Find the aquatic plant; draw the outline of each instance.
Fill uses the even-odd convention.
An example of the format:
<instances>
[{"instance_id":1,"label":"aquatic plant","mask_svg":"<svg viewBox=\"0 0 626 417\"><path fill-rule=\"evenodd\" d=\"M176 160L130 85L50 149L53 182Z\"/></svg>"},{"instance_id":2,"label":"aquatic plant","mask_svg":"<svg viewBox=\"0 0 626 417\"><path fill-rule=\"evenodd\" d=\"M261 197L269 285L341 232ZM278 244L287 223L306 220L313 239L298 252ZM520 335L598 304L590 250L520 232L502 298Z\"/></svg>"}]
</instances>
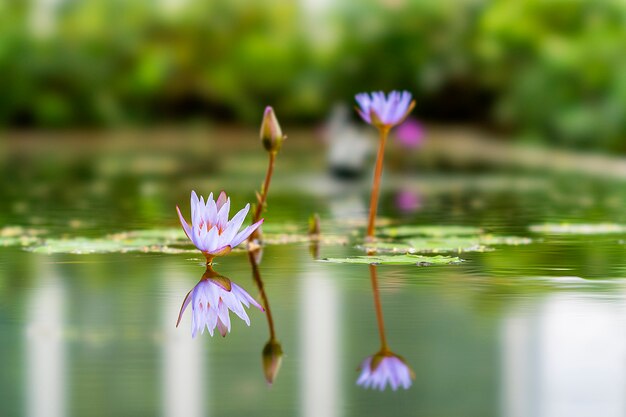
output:
<instances>
[{"instance_id":1,"label":"aquatic plant","mask_svg":"<svg viewBox=\"0 0 626 417\"><path fill-rule=\"evenodd\" d=\"M209 265L214 257L228 254L234 248L245 240L263 223L263 219L258 220L254 223L239 231L251 206L248 204L229 220L230 200L225 193L221 192L217 200L213 200L213 193L211 193L205 202L203 197L199 198L193 190L191 196L191 226L187 223L178 206L176 207L181 224L187 236L204 255Z\"/></svg>"},{"instance_id":2,"label":"aquatic plant","mask_svg":"<svg viewBox=\"0 0 626 417\"><path fill-rule=\"evenodd\" d=\"M196 336L198 332L203 333L206 327L212 337L216 326L221 335L225 336L232 329L228 310L232 311L250 326L250 320L244 308L252 305L263 311L263 307L243 289L226 277L219 274L213 270L211 265L207 265L207 269L198 283L187 295L183 302L176 325L178 327L185 309L191 304L192 312L192 337Z\"/></svg>"},{"instance_id":3,"label":"aquatic plant","mask_svg":"<svg viewBox=\"0 0 626 417\"><path fill-rule=\"evenodd\" d=\"M271 179L273 175L276 156L278 153L286 137L283 133L272 106L267 106L265 110L260 130L260 139L269 156L268 167L266 174L260 193L257 193L257 202L254 209L253 222L259 221L262 212L265 208ZM259 241L261 236L261 228L254 230L250 238L250 242Z\"/></svg>"},{"instance_id":4,"label":"aquatic plant","mask_svg":"<svg viewBox=\"0 0 626 417\"><path fill-rule=\"evenodd\" d=\"M378 203L378 199L383 165L385 144L390 130L404 120L412 110L415 104L410 93L406 91L401 92L393 91L386 96L383 92L365 93L356 94L355 98L359 106L357 111L364 121L376 127L379 131L380 137L371 196L367 235L368 239L373 239L374 235L375 220Z\"/></svg>"}]
</instances>

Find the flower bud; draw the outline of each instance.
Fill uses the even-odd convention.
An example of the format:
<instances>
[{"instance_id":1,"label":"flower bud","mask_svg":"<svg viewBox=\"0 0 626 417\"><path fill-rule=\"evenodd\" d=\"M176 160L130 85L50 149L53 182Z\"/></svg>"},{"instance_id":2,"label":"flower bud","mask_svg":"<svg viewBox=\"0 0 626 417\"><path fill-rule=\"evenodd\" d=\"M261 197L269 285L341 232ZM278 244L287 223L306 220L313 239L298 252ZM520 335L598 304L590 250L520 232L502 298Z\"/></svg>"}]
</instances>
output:
<instances>
[{"instance_id":1,"label":"flower bud","mask_svg":"<svg viewBox=\"0 0 626 417\"><path fill-rule=\"evenodd\" d=\"M271 106L267 106L265 110L260 132L260 138L266 150L270 152L278 152L285 138L282 133L279 123Z\"/></svg>"},{"instance_id":2,"label":"flower bud","mask_svg":"<svg viewBox=\"0 0 626 417\"><path fill-rule=\"evenodd\" d=\"M278 373L282 362L283 352L281 346L276 340L272 339L268 341L263 350L262 355L263 368L266 380L270 384L272 384Z\"/></svg>"}]
</instances>

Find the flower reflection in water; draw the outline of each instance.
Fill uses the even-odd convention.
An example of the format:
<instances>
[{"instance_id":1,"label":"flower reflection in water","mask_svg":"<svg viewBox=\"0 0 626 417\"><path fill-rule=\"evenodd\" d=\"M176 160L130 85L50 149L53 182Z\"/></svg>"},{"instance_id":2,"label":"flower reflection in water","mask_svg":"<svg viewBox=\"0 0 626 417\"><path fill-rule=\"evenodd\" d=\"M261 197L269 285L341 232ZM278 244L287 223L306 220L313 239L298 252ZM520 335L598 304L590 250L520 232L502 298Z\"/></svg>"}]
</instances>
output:
<instances>
[{"instance_id":1,"label":"flower reflection in water","mask_svg":"<svg viewBox=\"0 0 626 417\"><path fill-rule=\"evenodd\" d=\"M356 383L365 388L372 388L384 390L388 383L394 391L400 386L407 390L412 383L412 379L414 376L412 371L403 358L389 351L378 353L365 359L360 366L361 373Z\"/></svg>"},{"instance_id":2,"label":"flower reflection in water","mask_svg":"<svg viewBox=\"0 0 626 417\"><path fill-rule=\"evenodd\" d=\"M371 388L383 390L389 385L395 391L400 387L407 389L410 387L415 376L411 368L402 357L392 352L389 348L386 338L377 280L376 265L369 265L375 306L381 346L380 350L375 354L366 358L362 363L360 367L361 373L356 384L365 388Z\"/></svg>"},{"instance_id":3,"label":"flower reflection in water","mask_svg":"<svg viewBox=\"0 0 626 417\"><path fill-rule=\"evenodd\" d=\"M228 310L232 311L250 326L250 320L244 308L252 305L264 312L264 308L243 289L229 279L215 272L209 263L200 282L188 293L183 302L176 325L178 326L185 310L191 303L192 313L192 337L196 336L198 332L203 333L206 327L212 336L216 326L221 335L225 336L232 329Z\"/></svg>"}]
</instances>

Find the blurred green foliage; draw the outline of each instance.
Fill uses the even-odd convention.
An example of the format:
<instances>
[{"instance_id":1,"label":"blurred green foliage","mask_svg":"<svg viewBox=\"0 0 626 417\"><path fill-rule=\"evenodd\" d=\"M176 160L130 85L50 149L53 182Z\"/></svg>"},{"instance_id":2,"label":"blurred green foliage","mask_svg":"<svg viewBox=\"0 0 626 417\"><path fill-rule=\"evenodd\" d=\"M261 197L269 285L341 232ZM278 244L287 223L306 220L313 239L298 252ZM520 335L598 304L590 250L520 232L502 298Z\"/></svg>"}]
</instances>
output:
<instances>
[{"instance_id":1,"label":"blurred green foliage","mask_svg":"<svg viewBox=\"0 0 626 417\"><path fill-rule=\"evenodd\" d=\"M156 122L209 117L257 124L264 105L271 102L279 111L282 121L307 122L324 117L330 105L337 100L350 100L357 91L405 88L415 92L418 102L417 114L426 119L488 123L529 138L582 147L623 151L626 128L626 3L620 0L443 0L345 0L334 3L229 0L225 1L191 0L34 0L0 3L0 124L16 126L69 126Z\"/></svg>"}]
</instances>

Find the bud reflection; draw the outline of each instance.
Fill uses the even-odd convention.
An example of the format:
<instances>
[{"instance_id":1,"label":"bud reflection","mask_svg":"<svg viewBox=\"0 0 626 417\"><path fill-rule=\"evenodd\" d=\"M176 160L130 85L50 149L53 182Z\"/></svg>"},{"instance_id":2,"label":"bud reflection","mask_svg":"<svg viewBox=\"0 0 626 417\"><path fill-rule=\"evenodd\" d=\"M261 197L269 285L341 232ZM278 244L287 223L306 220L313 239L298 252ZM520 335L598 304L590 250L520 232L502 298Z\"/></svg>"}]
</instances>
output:
<instances>
[{"instance_id":1,"label":"bud reflection","mask_svg":"<svg viewBox=\"0 0 626 417\"><path fill-rule=\"evenodd\" d=\"M228 310L232 311L250 326L250 320L244 308L252 305L263 311L263 307L243 289L226 277L213 270L212 265L209 264L199 283L188 293L183 302L176 325L178 326L184 312L190 303L192 310L192 337L196 336L199 331L202 335L206 327L212 337L216 326L223 337L232 329Z\"/></svg>"},{"instance_id":2,"label":"bud reflection","mask_svg":"<svg viewBox=\"0 0 626 417\"><path fill-rule=\"evenodd\" d=\"M282 363L282 359L283 355L282 347L279 342L274 339L270 339L266 344L262 352L263 369L266 380L269 384L272 384L280 369Z\"/></svg>"},{"instance_id":3,"label":"bud reflection","mask_svg":"<svg viewBox=\"0 0 626 417\"><path fill-rule=\"evenodd\" d=\"M376 265L369 265L371 281L381 346L379 351L375 354L367 357L362 362L359 369L361 373L357 381L357 385L367 388L373 388L383 391L388 385L395 391L400 387L407 389L410 387L415 376L412 370L403 357L392 352L389 348L386 338L385 330L379 291L378 287Z\"/></svg>"},{"instance_id":4,"label":"bud reflection","mask_svg":"<svg viewBox=\"0 0 626 417\"><path fill-rule=\"evenodd\" d=\"M248 256L252 270L254 281L260 293L262 301L266 314L269 331L269 340L265 345L262 352L262 362L265 378L268 384L273 384L282 363L283 352L282 347L276 338L273 319L267 295L265 291L259 268L259 264L262 257L262 247L256 245L254 246L249 246Z\"/></svg>"}]
</instances>

